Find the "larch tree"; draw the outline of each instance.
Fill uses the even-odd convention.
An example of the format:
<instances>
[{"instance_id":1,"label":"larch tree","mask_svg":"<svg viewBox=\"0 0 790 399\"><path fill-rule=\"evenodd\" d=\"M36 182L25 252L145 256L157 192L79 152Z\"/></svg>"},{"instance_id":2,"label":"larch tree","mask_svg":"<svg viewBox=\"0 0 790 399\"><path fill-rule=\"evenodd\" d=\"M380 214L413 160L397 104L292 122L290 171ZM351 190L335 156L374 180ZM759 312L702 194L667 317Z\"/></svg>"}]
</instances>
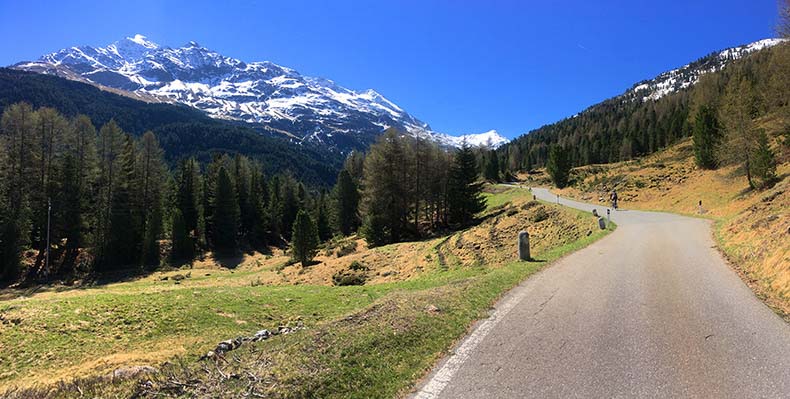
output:
<instances>
[{"instance_id":1,"label":"larch tree","mask_svg":"<svg viewBox=\"0 0 790 399\"><path fill-rule=\"evenodd\" d=\"M119 183L120 167L120 156L124 146L124 133L112 118L108 123L102 126L98 137L97 148L99 158L98 197L98 203L95 210L97 223L96 234L96 242L98 249L99 264L107 257L110 246L110 226L113 209L113 200L116 188Z\"/></svg>"},{"instance_id":2,"label":"larch tree","mask_svg":"<svg viewBox=\"0 0 790 399\"><path fill-rule=\"evenodd\" d=\"M752 177L752 164L753 156L757 147L757 142L754 138L755 129L753 120L755 105L755 96L751 82L744 76L731 80L727 87L725 97L722 105L721 116L726 131L725 140L719 159L731 164L740 164L745 172L750 189L755 187L755 183Z\"/></svg>"},{"instance_id":3,"label":"larch tree","mask_svg":"<svg viewBox=\"0 0 790 399\"><path fill-rule=\"evenodd\" d=\"M96 145L97 133L95 128L90 119L84 115L79 115L72 123L69 136L66 142L67 152L73 156L77 172L76 188L79 198L79 206L73 203L74 209L78 208L79 228L79 238L77 242L67 244L71 252L86 244L95 242L95 235L96 215L90 212L98 206L96 195L99 162Z\"/></svg>"},{"instance_id":4,"label":"larch tree","mask_svg":"<svg viewBox=\"0 0 790 399\"><path fill-rule=\"evenodd\" d=\"M46 246L48 211L50 202L55 201L55 209L61 208L60 198L55 198L55 193L60 182L56 178L59 161L66 132L69 127L68 121L57 111L52 108L41 108L36 111L37 116L34 130L35 150L30 154L33 165L32 177L36 185L30 189L30 203L33 220L30 239L32 244L40 249L37 263L40 267L44 267L44 256L46 252ZM50 273L51 270L44 270L40 268L45 273ZM56 227L60 223L55 223Z\"/></svg>"},{"instance_id":5,"label":"larch tree","mask_svg":"<svg viewBox=\"0 0 790 399\"><path fill-rule=\"evenodd\" d=\"M406 235L409 225L409 192L408 165L403 141L396 129L388 129L370 149L365 159L364 168L362 207L365 215L365 221L362 229L363 235L371 245L381 245L398 241Z\"/></svg>"}]
</instances>

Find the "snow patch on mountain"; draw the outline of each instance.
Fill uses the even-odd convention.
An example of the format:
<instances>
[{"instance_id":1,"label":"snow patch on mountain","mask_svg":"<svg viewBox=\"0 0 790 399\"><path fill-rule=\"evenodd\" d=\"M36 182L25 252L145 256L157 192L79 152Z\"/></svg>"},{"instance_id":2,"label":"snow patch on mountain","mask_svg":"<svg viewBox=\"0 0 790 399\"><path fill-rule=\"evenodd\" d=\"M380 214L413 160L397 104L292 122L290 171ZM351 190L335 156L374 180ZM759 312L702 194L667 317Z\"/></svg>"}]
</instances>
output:
<instances>
[{"instance_id":1,"label":"snow patch on mountain","mask_svg":"<svg viewBox=\"0 0 790 399\"><path fill-rule=\"evenodd\" d=\"M438 134L434 140L443 144L449 147L460 147L465 144L472 147L486 147L494 149L510 141L501 135L495 130L491 130L486 132L477 134L467 134L459 136L453 136L445 134Z\"/></svg>"},{"instance_id":2,"label":"snow patch on mountain","mask_svg":"<svg viewBox=\"0 0 790 399\"><path fill-rule=\"evenodd\" d=\"M629 98L633 101L640 101L657 100L667 95L687 88L697 83L703 74L719 71L732 61L746 56L757 51L783 43L786 39L769 38L748 44L723 50L719 52L715 52L705 57L676 69L665 72L650 80L639 82L623 94L624 97Z\"/></svg>"}]
</instances>

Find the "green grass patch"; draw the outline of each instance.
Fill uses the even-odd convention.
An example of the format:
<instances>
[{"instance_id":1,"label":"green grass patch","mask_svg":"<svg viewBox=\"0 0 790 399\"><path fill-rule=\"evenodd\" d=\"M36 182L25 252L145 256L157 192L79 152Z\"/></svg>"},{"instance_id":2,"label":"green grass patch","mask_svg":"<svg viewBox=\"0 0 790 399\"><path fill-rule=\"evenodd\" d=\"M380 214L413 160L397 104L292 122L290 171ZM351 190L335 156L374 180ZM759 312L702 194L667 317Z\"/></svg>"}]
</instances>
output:
<instances>
[{"instance_id":1,"label":"green grass patch","mask_svg":"<svg viewBox=\"0 0 790 399\"><path fill-rule=\"evenodd\" d=\"M92 289L14 299L0 303L0 347L14 349L0 351L0 386L9 387L16 383L50 377L49 373L75 369L62 377L82 376L77 370L87 362L120 354L145 356L149 352L163 351L162 360L174 358L166 351L182 346L187 352L154 377L151 393L183 396L234 397L250 390L271 397L390 397L409 389L467 330L474 321L484 317L494 302L504 293L547 264L604 236L608 231L597 231L572 243L533 254L541 262L512 262L500 267L465 267L435 268L412 280L364 286L276 286L224 285L222 280L249 277L253 270L218 276L194 276L175 288L172 281L136 281ZM255 344L248 344L233 353L235 361L205 367L196 359L220 341L299 320L308 329ZM135 384L92 384L87 381L80 388L85 395L103 397L138 389ZM526 190L513 189L488 196L495 207L525 194ZM72 383L54 396L80 396ZM201 384L172 386L172 381L187 381L196 377ZM563 208L584 218L592 217L584 212ZM215 285L189 286L196 281ZM384 251L396 250L394 246L377 249ZM256 377L228 378L229 375Z\"/></svg>"},{"instance_id":2,"label":"green grass patch","mask_svg":"<svg viewBox=\"0 0 790 399\"><path fill-rule=\"evenodd\" d=\"M514 188L510 188L502 192L494 193L484 192L483 196L486 200L486 210L483 212L487 212L502 206L516 199L523 198L528 191L524 189Z\"/></svg>"}]
</instances>

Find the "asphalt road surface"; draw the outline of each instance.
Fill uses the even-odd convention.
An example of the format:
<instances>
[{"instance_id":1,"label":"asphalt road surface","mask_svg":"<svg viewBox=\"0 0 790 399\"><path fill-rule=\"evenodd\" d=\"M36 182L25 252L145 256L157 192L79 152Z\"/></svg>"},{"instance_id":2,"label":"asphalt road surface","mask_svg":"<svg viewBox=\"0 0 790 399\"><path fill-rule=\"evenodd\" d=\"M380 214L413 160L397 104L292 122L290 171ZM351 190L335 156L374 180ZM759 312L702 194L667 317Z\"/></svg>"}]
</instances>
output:
<instances>
[{"instance_id":1,"label":"asphalt road surface","mask_svg":"<svg viewBox=\"0 0 790 399\"><path fill-rule=\"evenodd\" d=\"M790 326L758 300L714 248L709 221L663 213L622 210L612 212L611 219L619 225L616 231L590 246L568 256L522 283L498 302L490 317L477 323L473 330L429 376L412 396L422 398L790 398ZM563 199L561 205L605 214L607 208ZM556 202L558 198L545 189L532 189L539 199Z\"/></svg>"}]
</instances>

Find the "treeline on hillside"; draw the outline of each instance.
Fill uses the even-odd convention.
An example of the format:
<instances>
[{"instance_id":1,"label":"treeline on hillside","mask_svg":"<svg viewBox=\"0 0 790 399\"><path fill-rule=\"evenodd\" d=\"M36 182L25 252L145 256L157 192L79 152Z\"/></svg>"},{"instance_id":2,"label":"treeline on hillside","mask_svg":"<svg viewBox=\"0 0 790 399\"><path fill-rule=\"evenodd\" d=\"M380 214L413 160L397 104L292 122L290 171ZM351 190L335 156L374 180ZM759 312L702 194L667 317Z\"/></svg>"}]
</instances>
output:
<instances>
[{"instance_id":1,"label":"treeline on hillside","mask_svg":"<svg viewBox=\"0 0 790 399\"><path fill-rule=\"evenodd\" d=\"M729 116L727 93L731 93L729 98L736 98L742 95L748 97L748 116L753 119L772 112L786 115L788 100L788 44L783 44L754 53L732 63L719 72L705 74L698 83L686 90L682 90L655 100L638 100L630 101L617 97L591 107L578 115L537 129L498 149L499 162L506 165L506 170L512 172L529 170L548 165L552 146L558 146L564 154L563 164L567 163L568 167L627 160L652 153L692 135L696 118L702 107L706 107L725 121ZM757 134L752 127L742 131ZM722 156L722 160L732 157Z\"/></svg>"},{"instance_id":2,"label":"treeline on hillside","mask_svg":"<svg viewBox=\"0 0 790 399\"><path fill-rule=\"evenodd\" d=\"M784 125L782 129L784 137L779 144L786 149L790 146L790 44L782 44L768 51L762 51L717 73L703 76L692 92L692 109L690 119L695 159L698 166L705 169L715 169L723 165L740 165L745 174L751 188L770 186L776 180L776 162L769 138L764 129L758 127L754 120L770 113L775 114Z\"/></svg>"},{"instance_id":3,"label":"treeline on hillside","mask_svg":"<svg viewBox=\"0 0 790 399\"><path fill-rule=\"evenodd\" d=\"M149 130L155 133L164 152L165 159L172 167L182 158L195 157L202 163L210 162L216 153L239 153L262 162L266 170L279 173L289 171L306 184L331 186L342 163L341 155L310 145L296 145L278 137L271 137L246 125L212 119L202 112L184 105L148 103L98 89L91 85L54 76L4 68L0 68L0 112L15 103L26 102L36 108L45 107L54 108L69 119L85 114L95 126L101 126L113 119L118 126L130 135L138 137Z\"/></svg>"},{"instance_id":4,"label":"treeline on hillside","mask_svg":"<svg viewBox=\"0 0 790 399\"><path fill-rule=\"evenodd\" d=\"M370 149L364 159L360 177L359 160L349 159L346 169L351 176L356 175L362 194L360 209L363 224L360 230L370 245L381 245L420 237L443 228L468 225L475 215L484 209L485 202L481 195L482 188L477 157L471 148L466 146L452 153L440 148L436 144L400 134L395 129L388 129Z\"/></svg>"},{"instance_id":5,"label":"treeline on hillside","mask_svg":"<svg viewBox=\"0 0 790 399\"><path fill-rule=\"evenodd\" d=\"M210 250L221 255L235 255L241 250L255 249L265 252L269 246L290 244L295 259L308 265L318 244L336 235L351 235L361 228L371 245L380 245L432 233L436 229L468 224L483 207L476 156L469 147L452 154L436 146L389 131L366 154L352 153L331 192L322 189L312 190L286 173L265 177L262 163L242 155L216 154L208 164L193 158L182 159L172 172L165 162L157 135L149 131L137 139L123 131L112 119L97 130L85 115L68 119L52 108L35 108L23 102L7 107L3 113L0 134L0 277L1 281L43 281L80 274L153 269L164 262L185 263ZM21 256L29 253L29 266L22 277Z\"/></svg>"},{"instance_id":6,"label":"treeline on hillside","mask_svg":"<svg viewBox=\"0 0 790 399\"><path fill-rule=\"evenodd\" d=\"M313 212L321 230L327 231L325 196L323 192L311 196L303 184L286 174L265 179L261 163L241 155L216 155L203 167L194 157L183 160L172 174L163 159L163 152L155 134L149 131L137 139L123 131L112 119L97 131L88 117L83 115L68 119L52 108L34 109L25 102L5 108L0 139L0 251L1 278L7 281L19 278L20 254L27 248L38 250L27 279L45 279L72 274L75 267L103 272L132 267L157 267L166 255L176 261L192 259L198 252L211 250L231 255L241 248L265 249L267 243L279 243L290 238L292 225L300 208ZM161 245L164 238L171 238L172 250L169 254Z\"/></svg>"}]
</instances>

